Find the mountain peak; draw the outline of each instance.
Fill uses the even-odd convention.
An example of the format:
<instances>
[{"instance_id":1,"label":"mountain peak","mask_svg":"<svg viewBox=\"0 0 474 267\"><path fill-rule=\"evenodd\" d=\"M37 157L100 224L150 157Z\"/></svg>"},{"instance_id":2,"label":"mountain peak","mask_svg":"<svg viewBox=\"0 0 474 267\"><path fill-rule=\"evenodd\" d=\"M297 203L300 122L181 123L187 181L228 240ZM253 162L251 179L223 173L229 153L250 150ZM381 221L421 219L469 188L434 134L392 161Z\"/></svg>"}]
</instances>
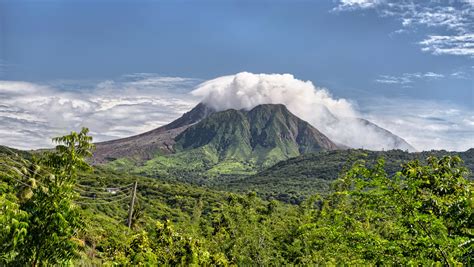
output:
<instances>
[{"instance_id":1,"label":"mountain peak","mask_svg":"<svg viewBox=\"0 0 474 267\"><path fill-rule=\"evenodd\" d=\"M255 110L276 110L280 111L289 112L289 111L285 105L283 104L259 104L250 110L250 111Z\"/></svg>"},{"instance_id":2,"label":"mountain peak","mask_svg":"<svg viewBox=\"0 0 474 267\"><path fill-rule=\"evenodd\" d=\"M309 124L291 113L283 104L264 104L255 107L249 111L232 109L214 113L184 131L175 138L176 143L175 147L178 152L201 148L207 151L214 151L220 160L230 160L251 161L258 165L269 165L281 160L311 151L330 150L339 149L336 145L323 134Z\"/></svg>"}]
</instances>

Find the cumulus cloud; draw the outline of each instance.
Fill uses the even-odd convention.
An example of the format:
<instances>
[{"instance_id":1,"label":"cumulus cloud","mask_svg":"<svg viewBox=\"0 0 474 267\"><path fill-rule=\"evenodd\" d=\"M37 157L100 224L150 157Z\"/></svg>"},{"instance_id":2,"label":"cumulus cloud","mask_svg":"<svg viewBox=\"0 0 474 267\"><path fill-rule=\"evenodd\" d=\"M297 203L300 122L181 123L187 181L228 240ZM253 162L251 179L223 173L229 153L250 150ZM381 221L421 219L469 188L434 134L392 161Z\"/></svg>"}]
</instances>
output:
<instances>
[{"instance_id":1,"label":"cumulus cloud","mask_svg":"<svg viewBox=\"0 0 474 267\"><path fill-rule=\"evenodd\" d=\"M314 108L322 107L324 110L329 111L336 116L351 117L357 116L352 107L351 103L345 99L334 99L327 90L320 88L316 88L311 81L304 81L296 79L292 74L255 74L247 72L242 72L235 75L224 76L200 84L192 93L195 96L203 97L205 102L218 110L223 110L232 108L243 109L250 109L260 104L277 103L285 104L289 107L298 107L299 113L305 113L314 111Z\"/></svg>"},{"instance_id":2,"label":"cumulus cloud","mask_svg":"<svg viewBox=\"0 0 474 267\"><path fill-rule=\"evenodd\" d=\"M250 109L260 104L285 104L291 112L312 124L335 142L353 147L377 150L398 148L409 149L410 147L400 143L396 139L374 126L357 119L360 115L356 110L351 102L345 99L335 99L325 88L317 88L309 81L302 81L295 78L290 74L256 74L244 72L234 75L221 77L201 84L191 94L204 98L203 101L217 110L236 109Z\"/></svg>"},{"instance_id":3,"label":"cumulus cloud","mask_svg":"<svg viewBox=\"0 0 474 267\"><path fill-rule=\"evenodd\" d=\"M14 81L0 81L0 122L2 126L0 130L0 144L25 149L50 147L52 137L64 134L71 130L77 130L84 126L89 127L96 142L124 137L147 131L162 125L180 116L183 112L187 111L195 105L197 100L187 93L200 81L193 79L174 77L164 77L152 74L135 74L122 77L115 81L90 82L85 85L79 82L69 81L62 81L46 84L42 84Z\"/></svg>"}]
</instances>

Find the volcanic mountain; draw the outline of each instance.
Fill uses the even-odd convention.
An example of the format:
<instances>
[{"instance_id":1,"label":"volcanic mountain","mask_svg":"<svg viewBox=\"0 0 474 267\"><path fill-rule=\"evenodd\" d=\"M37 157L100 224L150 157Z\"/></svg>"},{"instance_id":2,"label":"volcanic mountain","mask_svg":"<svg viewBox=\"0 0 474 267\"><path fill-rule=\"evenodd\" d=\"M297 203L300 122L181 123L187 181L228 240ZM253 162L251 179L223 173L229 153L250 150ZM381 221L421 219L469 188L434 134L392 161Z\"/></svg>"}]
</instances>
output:
<instances>
[{"instance_id":1,"label":"volcanic mountain","mask_svg":"<svg viewBox=\"0 0 474 267\"><path fill-rule=\"evenodd\" d=\"M136 162L147 162L159 156L174 155L179 155L179 161L194 162L195 159L204 158L208 159L204 165L211 165L226 161L246 162L258 166L266 166L285 159L309 152L314 152L324 150L348 149L351 144L336 144L312 125L291 113L283 104L265 104L257 106L250 110L239 110L231 109L218 112L204 103L200 103L190 111L171 123L148 132L130 137L96 144L96 149L92 163L97 164L111 162L118 159L130 159ZM405 148L412 147L401 138L382 128L368 121L362 120L368 125L377 129L389 140L394 140L394 148ZM188 156L192 154L192 160Z\"/></svg>"},{"instance_id":2,"label":"volcanic mountain","mask_svg":"<svg viewBox=\"0 0 474 267\"><path fill-rule=\"evenodd\" d=\"M208 149L217 155L220 160L231 158L243 159L248 158L255 158L258 162L271 161L277 161L308 152L313 152L321 150L332 150L340 148L324 135L311 125L292 114L284 105L270 104L260 105L249 111L229 109L225 111L217 112L201 102L193 109L169 124L139 135L126 138L96 144L96 150L94 154L94 163L103 163L121 158L131 158L144 161L152 159L156 154L167 154L191 150L201 147Z\"/></svg>"},{"instance_id":3,"label":"volcanic mountain","mask_svg":"<svg viewBox=\"0 0 474 267\"><path fill-rule=\"evenodd\" d=\"M255 107L249 111L231 109L221 112L214 113L196 124L191 126L176 137L175 150L179 152L203 147L217 155L220 160L234 159L239 160L247 160L251 159L258 164L272 163L305 153L323 150L334 150L340 148L323 134L307 122L300 119L291 113L284 105L270 104L263 104Z\"/></svg>"}]
</instances>

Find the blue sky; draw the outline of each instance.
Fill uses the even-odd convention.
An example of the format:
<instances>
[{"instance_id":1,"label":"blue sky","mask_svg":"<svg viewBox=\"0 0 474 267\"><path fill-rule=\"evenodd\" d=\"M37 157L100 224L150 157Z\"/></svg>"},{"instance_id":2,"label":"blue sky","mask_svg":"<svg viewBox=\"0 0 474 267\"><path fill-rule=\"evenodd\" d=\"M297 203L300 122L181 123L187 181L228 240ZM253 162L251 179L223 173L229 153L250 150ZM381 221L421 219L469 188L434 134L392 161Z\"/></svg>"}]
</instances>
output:
<instances>
[{"instance_id":1,"label":"blue sky","mask_svg":"<svg viewBox=\"0 0 474 267\"><path fill-rule=\"evenodd\" d=\"M473 0L438 1L331 0L323 1L67 1L0 1L0 80L22 82L36 85L53 87L59 92L74 90L91 90L104 81L114 81L121 84L126 76L142 72L162 77L179 77L193 80L188 85L220 76L246 71L256 73L290 73L299 79L312 81L316 86L328 88L334 97L350 99L366 117L374 117L381 99L395 101L404 107L417 107L424 102L426 107L459 110L468 121L462 132L470 135L474 100L474 4ZM183 86L172 90L191 90L192 86ZM396 105L392 103L393 112L397 113Z\"/></svg>"}]
</instances>

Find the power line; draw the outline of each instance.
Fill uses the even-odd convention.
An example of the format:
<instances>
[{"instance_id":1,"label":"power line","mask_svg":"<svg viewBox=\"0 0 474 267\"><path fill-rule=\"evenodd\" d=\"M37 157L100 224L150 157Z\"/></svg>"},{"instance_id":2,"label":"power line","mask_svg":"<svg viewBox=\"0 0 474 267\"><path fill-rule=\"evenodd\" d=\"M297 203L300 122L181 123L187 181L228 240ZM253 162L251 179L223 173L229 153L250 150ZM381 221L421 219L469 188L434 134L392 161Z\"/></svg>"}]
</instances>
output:
<instances>
[{"instance_id":1,"label":"power line","mask_svg":"<svg viewBox=\"0 0 474 267\"><path fill-rule=\"evenodd\" d=\"M79 188L75 187L74 190L75 191L81 194L96 194L100 195L107 194L107 195L112 194L116 194L130 191L131 187L128 188L123 190L115 190L115 188L107 188L106 190L100 191L96 191L86 190Z\"/></svg>"},{"instance_id":2,"label":"power line","mask_svg":"<svg viewBox=\"0 0 474 267\"><path fill-rule=\"evenodd\" d=\"M98 203L101 201L97 202L73 202L76 204L82 204L80 205L85 204L96 205L109 204L118 202L129 198L129 196L128 195L123 198L116 200L114 200L106 202Z\"/></svg>"},{"instance_id":3,"label":"power line","mask_svg":"<svg viewBox=\"0 0 474 267\"><path fill-rule=\"evenodd\" d=\"M114 198L96 198L80 197L80 196L76 198L77 200L82 201L90 200L93 201L97 200L98 201L108 201L106 202L112 201L118 199L117 197L120 197L118 196ZM122 197L128 197L128 195L122 195Z\"/></svg>"},{"instance_id":4,"label":"power line","mask_svg":"<svg viewBox=\"0 0 474 267\"><path fill-rule=\"evenodd\" d=\"M106 189L104 190L111 189L125 189L130 187L133 186L134 183L133 183L120 187L100 187L85 185L80 184L76 184L76 186L81 187L87 188L100 189Z\"/></svg>"},{"instance_id":5,"label":"power line","mask_svg":"<svg viewBox=\"0 0 474 267\"><path fill-rule=\"evenodd\" d=\"M137 194L137 198L143 201L148 201L148 199L144 197L140 194Z\"/></svg>"},{"instance_id":6,"label":"power line","mask_svg":"<svg viewBox=\"0 0 474 267\"><path fill-rule=\"evenodd\" d=\"M77 198L88 201L74 201L75 204L80 205L106 205L119 202L128 199L131 193L127 224L130 229L132 221L133 208L137 198L136 192L137 190L137 182L136 182L120 187L99 187L79 184L75 184L72 190L80 195ZM44 179L44 174L49 175L54 175L46 171L40 169L32 170L31 167L34 166L31 162L20 158L21 162L20 162L7 158L5 162L0 162L0 165L6 166L8 171L12 171L12 170L21 176L32 175ZM13 175L7 173L7 177L21 184L30 188L34 187L25 183ZM18 154L7 148L14 156L19 157ZM35 181L38 185L42 185L36 178ZM85 194L93 194L93 197L83 195ZM108 197L103 196L103 194L112 194ZM25 169L28 174L24 173Z\"/></svg>"},{"instance_id":7,"label":"power line","mask_svg":"<svg viewBox=\"0 0 474 267\"><path fill-rule=\"evenodd\" d=\"M18 152L16 152L5 146L2 147L2 148L7 150L12 154L18 156Z\"/></svg>"},{"instance_id":8,"label":"power line","mask_svg":"<svg viewBox=\"0 0 474 267\"><path fill-rule=\"evenodd\" d=\"M26 184L22 181L20 179L16 178L12 175L7 175L7 177L20 183L26 186L32 187L30 185ZM17 167L13 166L10 166L6 165L4 166L10 167L20 174L23 175L24 175ZM38 179L35 179L35 182L36 184L44 186L43 183L39 182ZM38 175L38 177L44 178L42 176ZM0 164L1 165L2 165L1 161Z\"/></svg>"},{"instance_id":9,"label":"power line","mask_svg":"<svg viewBox=\"0 0 474 267\"><path fill-rule=\"evenodd\" d=\"M10 163L16 164L21 166L22 167L26 167L28 166L24 166L28 163L32 164L31 163L31 162L23 158L22 158L15 154L16 158L17 156L17 161L16 161L12 158L1 158L4 160Z\"/></svg>"},{"instance_id":10,"label":"power line","mask_svg":"<svg viewBox=\"0 0 474 267\"><path fill-rule=\"evenodd\" d=\"M121 196L128 196L130 192L123 194L113 195L109 197L101 197L103 196L99 197L85 196L81 195L77 197L79 198L88 199L97 200L95 199L101 200L105 200L114 199Z\"/></svg>"},{"instance_id":11,"label":"power line","mask_svg":"<svg viewBox=\"0 0 474 267\"><path fill-rule=\"evenodd\" d=\"M130 193L131 185L132 187L133 183L130 184L125 186L119 187L101 187L83 186L96 191L86 190L77 187L73 190L82 191L77 193L82 194L115 194L112 192L110 192L110 190L114 190L116 195L118 193L123 193L128 194ZM14 171L20 175L26 175L19 168L19 167L6 164L0 161L0 165L7 166L10 170ZM26 186L31 187L31 186L25 183L19 179L14 177L14 175L8 175L6 176L13 180ZM33 174L37 175L37 177L42 178L44 179L45 177L39 174L34 172L28 168L24 166L21 167L24 167L28 171ZM43 185L44 187L43 183L39 182L36 178L35 181L38 185ZM76 184L76 186L82 186L84 185Z\"/></svg>"},{"instance_id":12,"label":"power line","mask_svg":"<svg viewBox=\"0 0 474 267\"><path fill-rule=\"evenodd\" d=\"M17 168L21 167L25 167L25 169L27 168L25 166L20 166L10 165L3 162L0 162L0 165L2 165L8 168L14 169L18 172L22 174L24 174ZM28 168L27 171L31 171L32 170L28 170Z\"/></svg>"},{"instance_id":13,"label":"power line","mask_svg":"<svg viewBox=\"0 0 474 267\"><path fill-rule=\"evenodd\" d=\"M25 170L31 174L37 175L39 177L44 179L46 174L47 175L55 175L42 169L35 170L31 170L31 166L27 165L32 163L28 161L24 162L19 162L9 158L7 158L8 162L7 163L3 162L0 162L0 165L2 165L13 170L19 174L21 175L25 175L25 174L21 169ZM122 190L130 188L134 185L134 183L130 183L130 184L119 187L101 187L79 184L79 183L74 186L86 188L90 188L96 190L106 190L111 189ZM13 154L17 155L18 156L16 152L15 152L10 149L6 148L8 150ZM20 158L21 161L24 158Z\"/></svg>"},{"instance_id":14,"label":"power line","mask_svg":"<svg viewBox=\"0 0 474 267\"><path fill-rule=\"evenodd\" d=\"M113 196L109 198L95 198L83 196L79 196L78 198L81 198L94 200L98 200L100 201L96 203L86 202L74 202L77 204L97 204L99 205L104 204L108 204L118 202L125 199L129 198L129 193L131 192L127 192L127 194L117 195ZM23 182L16 178L12 177L9 177L12 179L21 184L30 188L32 188L34 187L30 185ZM124 196L124 197L120 199L117 199L115 198L120 196ZM107 201L107 202L98 203L101 201ZM108 201L109 199L112 201Z\"/></svg>"},{"instance_id":15,"label":"power line","mask_svg":"<svg viewBox=\"0 0 474 267\"><path fill-rule=\"evenodd\" d=\"M18 169L23 167L30 175L34 175L38 177L38 178L45 179L45 176L32 170L31 170L26 166L14 166L6 164L2 162L0 162L0 165L2 165L9 168L14 171L18 174L23 176L27 175L21 171L23 170ZM46 172L47 175L51 175L53 174L49 173ZM37 180L39 179L34 179ZM40 183L39 181L38 183Z\"/></svg>"},{"instance_id":16,"label":"power line","mask_svg":"<svg viewBox=\"0 0 474 267\"><path fill-rule=\"evenodd\" d=\"M25 183L22 181L16 178L12 177L10 177L10 178L23 185L28 187L32 188L34 187L30 185Z\"/></svg>"}]
</instances>

